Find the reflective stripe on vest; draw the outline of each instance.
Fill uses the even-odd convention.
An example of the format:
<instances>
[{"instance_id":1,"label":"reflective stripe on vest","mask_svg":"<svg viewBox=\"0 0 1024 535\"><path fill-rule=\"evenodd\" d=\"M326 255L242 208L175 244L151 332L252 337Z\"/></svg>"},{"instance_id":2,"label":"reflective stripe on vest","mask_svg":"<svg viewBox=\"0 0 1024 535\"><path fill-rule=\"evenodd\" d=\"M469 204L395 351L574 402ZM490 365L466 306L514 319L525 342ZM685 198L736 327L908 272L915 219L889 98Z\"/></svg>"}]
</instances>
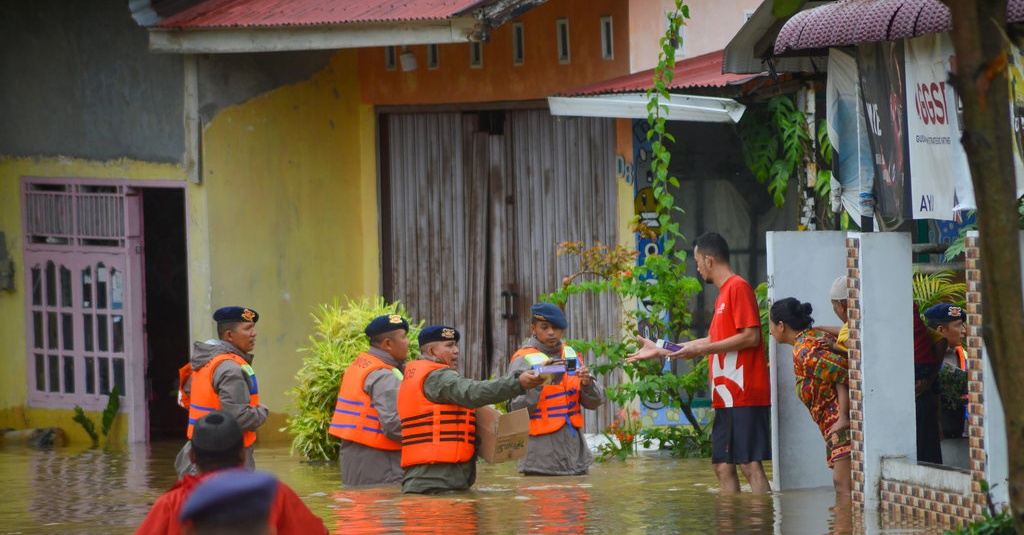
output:
<instances>
[{"instance_id":1,"label":"reflective stripe on vest","mask_svg":"<svg viewBox=\"0 0 1024 535\"><path fill-rule=\"evenodd\" d=\"M430 373L448 366L421 358L406 365L405 376L398 393L398 411L402 426L402 445L401 466L405 468L421 464L460 463L471 460L475 451L475 410L452 404L439 404L429 401L424 394L424 381Z\"/></svg>"},{"instance_id":2,"label":"reflective stripe on vest","mask_svg":"<svg viewBox=\"0 0 1024 535\"><path fill-rule=\"evenodd\" d=\"M401 449L401 443L390 439L385 435L380 423L378 413L365 389L365 380L371 372L382 369L389 369L401 379L401 372L396 368L385 363L369 353L360 353L345 371L339 390L335 409L329 429L330 435L378 449L396 451Z\"/></svg>"},{"instance_id":3,"label":"reflective stripe on vest","mask_svg":"<svg viewBox=\"0 0 1024 535\"><path fill-rule=\"evenodd\" d=\"M219 394L213 387L213 376L216 369L223 362L230 360L238 364L246 376L249 387L250 398L249 405L253 407L259 406L258 383L254 370L240 355L225 353L214 357L199 369L194 371L191 380L191 386L188 429L187 427L187 437L191 440L195 422L209 412L222 409ZM244 447L252 446L256 439L256 433L252 430L243 430Z\"/></svg>"},{"instance_id":4,"label":"reflective stripe on vest","mask_svg":"<svg viewBox=\"0 0 1024 535\"><path fill-rule=\"evenodd\" d=\"M581 384L576 371L567 372L560 383L543 386L537 407L530 413L530 436L554 433L568 422L574 429L582 428L584 424L579 399ZM525 347L515 352L512 356L511 360L521 357L526 358L529 363L534 364L536 360L540 360L536 355L544 355L534 348ZM563 359L577 359L577 370L579 366L578 354L570 347L563 344L561 352Z\"/></svg>"}]
</instances>

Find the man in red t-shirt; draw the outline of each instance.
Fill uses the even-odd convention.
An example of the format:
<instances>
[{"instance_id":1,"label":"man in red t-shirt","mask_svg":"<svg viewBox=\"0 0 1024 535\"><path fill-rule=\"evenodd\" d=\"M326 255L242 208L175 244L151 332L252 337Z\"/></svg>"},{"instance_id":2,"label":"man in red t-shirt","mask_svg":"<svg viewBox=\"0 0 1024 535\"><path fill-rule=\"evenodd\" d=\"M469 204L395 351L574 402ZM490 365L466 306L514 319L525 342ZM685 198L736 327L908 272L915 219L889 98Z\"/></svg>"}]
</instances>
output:
<instances>
[{"instance_id":1,"label":"man in red t-shirt","mask_svg":"<svg viewBox=\"0 0 1024 535\"><path fill-rule=\"evenodd\" d=\"M770 379L761 333L760 316L755 296L749 283L733 272L729 263L729 248L723 237L716 233L705 233L694 242L694 257L699 275L704 281L720 288L708 337L690 341L674 352L660 348L652 341L639 336L643 346L626 360L633 361L661 356L692 359L709 356L709 372L713 398L712 403L715 412L712 434L712 463L723 492L739 492L739 481L736 469L737 464L754 492L768 492L770 488L764 472L762 461L771 459L770 418Z\"/></svg>"},{"instance_id":2,"label":"man in red t-shirt","mask_svg":"<svg viewBox=\"0 0 1024 535\"><path fill-rule=\"evenodd\" d=\"M197 476L187 474L170 489L156 500L143 522L136 531L136 535L178 535L184 532L179 515L187 499L198 486L212 477L235 470L244 470L245 453L242 430L230 414L216 410L208 413L198 420L194 429L189 456L202 472ZM269 513L269 522L277 535L327 535L327 530L322 520L312 513L295 491L282 482L278 482Z\"/></svg>"}]
</instances>

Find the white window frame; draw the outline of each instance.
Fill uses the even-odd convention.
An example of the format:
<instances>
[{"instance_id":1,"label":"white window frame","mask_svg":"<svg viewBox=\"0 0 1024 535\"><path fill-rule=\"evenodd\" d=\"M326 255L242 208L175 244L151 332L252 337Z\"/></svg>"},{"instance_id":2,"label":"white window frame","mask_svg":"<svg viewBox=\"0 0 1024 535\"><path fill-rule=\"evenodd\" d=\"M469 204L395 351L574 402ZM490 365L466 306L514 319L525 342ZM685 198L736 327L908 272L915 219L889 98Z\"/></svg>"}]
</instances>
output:
<instances>
[{"instance_id":1,"label":"white window frame","mask_svg":"<svg viewBox=\"0 0 1024 535\"><path fill-rule=\"evenodd\" d=\"M612 16L603 16L600 18L601 36L601 49L602 59L607 60L614 60L614 54L613 21Z\"/></svg>"},{"instance_id":2,"label":"white window frame","mask_svg":"<svg viewBox=\"0 0 1024 535\"><path fill-rule=\"evenodd\" d=\"M470 42L469 55L469 64L470 68L479 69L483 67L483 43L478 41Z\"/></svg>"},{"instance_id":3,"label":"white window frame","mask_svg":"<svg viewBox=\"0 0 1024 535\"><path fill-rule=\"evenodd\" d=\"M397 70L397 51L395 46L384 46L384 62L385 70L389 71L393 71Z\"/></svg>"},{"instance_id":4,"label":"white window frame","mask_svg":"<svg viewBox=\"0 0 1024 535\"><path fill-rule=\"evenodd\" d=\"M524 27L522 22L512 22L512 64L515 66L522 66L525 61L525 44Z\"/></svg>"},{"instance_id":5,"label":"white window frame","mask_svg":"<svg viewBox=\"0 0 1024 535\"><path fill-rule=\"evenodd\" d=\"M565 65L570 63L571 59L570 48L570 43L569 22L568 18L558 18L556 21L556 36L558 59L559 64Z\"/></svg>"},{"instance_id":6,"label":"white window frame","mask_svg":"<svg viewBox=\"0 0 1024 535\"><path fill-rule=\"evenodd\" d=\"M427 66L428 70L434 70L439 68L439 61L438 44L428 44L427 47Z\"/></svg>"}]
</instances>

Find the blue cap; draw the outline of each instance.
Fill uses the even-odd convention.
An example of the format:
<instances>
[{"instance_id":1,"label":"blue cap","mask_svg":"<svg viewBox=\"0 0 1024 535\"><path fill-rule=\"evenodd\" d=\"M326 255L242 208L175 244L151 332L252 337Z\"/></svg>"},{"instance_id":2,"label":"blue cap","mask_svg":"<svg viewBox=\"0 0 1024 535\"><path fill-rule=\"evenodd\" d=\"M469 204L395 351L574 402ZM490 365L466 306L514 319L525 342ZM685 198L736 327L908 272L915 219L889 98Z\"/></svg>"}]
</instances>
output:
<instances>
[{"instance_id":1,"label":"blue cap","mask_svg":"<svg viewBox=\"0 0 1024 535\"><path fill-rule=\"evenodd\" d=\"M255 472L242 469L231 469L218 472L203 479L187 498L178 515L181 522L223 523L263 516L268 516L277 491L278 482L275 476L266 472Z\"/></svg>"},{"instance_id":2,"label":"blue cap","mask_svg":"<svg viewBox=\"0 0 1024 535\"><path fill-rule=\"evenodd\" d=\"M556 328L565 330L567 327L567 321L565 315L559 307L550 303L536 303L531 308L531 313L534 321L546 321Z\"/></svg>"},{"instance_id":3,"label":"blue cap","mask_svg":"<svg viewBox=\"0 0 1024 535\"><path fill-rule=\"evenodd\" d=\"M458 342L460 339L460 334L458 330L453 327L442 325L434 325L423 328L418 335L418 342L421 348L427 343L436 342L442 342L453 341Z\"/></svg>"},{"instance_id":4,"label":"blue cap","mask_svg":"<svg viewBox=\"0 0 1024 535\"><path fill-rule=\"evenodd\" d=\"M249 322L256 323L259 318L259 314L254 310L248 308L236 306L230 306L221 308L215 311L213 315L214 321L218 323L235 322Z\"/></svg>"},{"instance_id":5,"label":"blue cap","mask_svg":"<svg viewBox=\"0 0 1024 535\"><path fill-rule=\"evenodd\" d=\"M382 315L375 318L364 328L364 333L371 339L378 335L403 328L407 333L409 329L409 324L407 320L400 315L396 314L390 314L388 315Z\"/></svg>"},{"instance_id":6,"label":"blue cap","mask_svg":"<svg viewBox=\"0 0 1024 535\"><path fill-rule=\"evenodd\" d=\"M928 308L924 313L925 318L931 323L943 323L966 319L965 313L961 307L945 303L941 303Z\"/></svg>"}]
</instances>

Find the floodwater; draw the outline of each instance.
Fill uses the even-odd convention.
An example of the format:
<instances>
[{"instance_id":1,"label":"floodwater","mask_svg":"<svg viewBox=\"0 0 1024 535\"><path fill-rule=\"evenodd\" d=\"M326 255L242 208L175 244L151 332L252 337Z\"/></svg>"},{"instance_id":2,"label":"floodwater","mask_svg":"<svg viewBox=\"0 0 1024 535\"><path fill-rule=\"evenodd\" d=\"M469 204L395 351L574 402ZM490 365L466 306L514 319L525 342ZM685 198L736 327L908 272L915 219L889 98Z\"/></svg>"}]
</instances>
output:
<instances>
[{"instance_id":1,"label":"floodwater","mask_svg":"<svg viewBox=\"0 0 1024 535\"><path fill-rule=\"evenodd\" d=\"M481 461L477 483L472 491L438 496L402 495L397 487L341 489L338 463L309 463L290 456L287 444L256 447L257 468L273 472L298 493L334 534L484 533L489 534L552 533L561 534L826 534L830 533L925 534L942 533L940 528L895 523L851 514L848 508L836 508L832 488L764 494L718 495L716 484L708 459L674 459L659 452L645 452L636 458L596 463L587 477L523 477L516 473L514 461L493 465ZM154 500L174 483L173 459L181 444L177 442L141 446L115 452L67 447L41 451L13 445L0 447L0 534L132 534Z\"/></svg>"}]
</instances>

